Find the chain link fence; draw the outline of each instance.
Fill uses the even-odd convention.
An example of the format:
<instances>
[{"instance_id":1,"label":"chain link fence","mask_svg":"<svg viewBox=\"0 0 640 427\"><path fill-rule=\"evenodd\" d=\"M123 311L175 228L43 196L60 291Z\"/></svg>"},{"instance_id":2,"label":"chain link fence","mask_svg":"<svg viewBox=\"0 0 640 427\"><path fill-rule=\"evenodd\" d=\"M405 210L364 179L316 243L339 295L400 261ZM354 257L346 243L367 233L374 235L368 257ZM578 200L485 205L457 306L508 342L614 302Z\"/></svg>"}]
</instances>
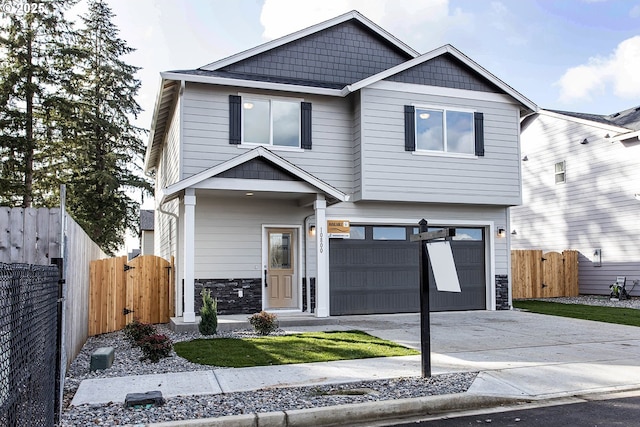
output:
<instances>
[{"instance_id":1,"label":"chain link fence","mask_svg":"<svg viewBox=\"0 0 640 427\"><path fill-rule=\"evenodd\" d=\"M58 270L57 266L44 266L21 264L8 264L0 263L0 426L14 427L29 426L39 426L48 427L55 424L56 369Z\"/></svg>"}]
</instances>

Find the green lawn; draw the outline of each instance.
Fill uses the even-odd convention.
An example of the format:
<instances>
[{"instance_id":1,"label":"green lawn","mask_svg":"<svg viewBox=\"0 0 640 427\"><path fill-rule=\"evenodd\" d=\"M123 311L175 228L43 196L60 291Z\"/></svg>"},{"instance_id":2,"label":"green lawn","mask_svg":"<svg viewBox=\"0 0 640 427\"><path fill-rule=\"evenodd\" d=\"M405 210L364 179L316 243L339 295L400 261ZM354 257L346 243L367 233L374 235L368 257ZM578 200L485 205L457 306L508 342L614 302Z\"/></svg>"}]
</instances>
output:
<instances>
[{"instance_id":1,"label":"green lawn","mask_svg":"<svg viewBox=\"0 0 640 427\"><path fill-rule=\"evenodd\" d=\"M640 310L635 309L611 307L574 304L566 304L532 300L514 300L513 303L514 308L529 310L527 311L543 314L582 319L618 324L634 326L640 326Z\"/></svg>"},{"instance_id":2,"label":"green lawn","mask_svg":"<svg viewBox=\"0 0 640 427\"><path fill-rule=\"evenodd\" d=\"M321 332L243 339L220 338L210 339L198 339L174 344L175 351L180 356L194 363L224 367L244 367L289 364L395 356L415 355L419 352L388 341L377 338L360 331L347 331L345 332Z\"/></svg>"}]
</instances>

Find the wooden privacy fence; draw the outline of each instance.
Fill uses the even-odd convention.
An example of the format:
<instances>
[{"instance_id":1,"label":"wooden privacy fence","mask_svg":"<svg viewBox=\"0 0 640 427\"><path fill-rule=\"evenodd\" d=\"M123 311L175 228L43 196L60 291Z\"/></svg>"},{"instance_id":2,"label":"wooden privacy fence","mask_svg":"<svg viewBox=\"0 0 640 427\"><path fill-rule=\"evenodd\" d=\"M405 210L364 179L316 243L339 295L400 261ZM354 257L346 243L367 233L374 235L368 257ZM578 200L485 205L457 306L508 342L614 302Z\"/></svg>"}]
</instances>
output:
<instances>
[{"instance_id":1,"label":"wooden privacy fence","mask_svg":"<svg viewBox=\"0 0 640 427\"><path fill-rule=\"evenodd\" d=\"M578 251L572 250L566 250L561 253L555 252L550 252L543 254L541 250L511 250L512 296L515 299L561 297L577 296L579 292L578 283Z\"/></svg>"},{"instance_id":2,"label":"wooden privacy fence","mask_svg":"<svg viewBox=\"0 0 640 427\"><path fill-rule=\"evenodd\" d=\"M128 262L126 256L94 261L90 263L89 329L89 336L120 330L135 318L146 323L167 323L174 314L174 260L169 261L153 255L146 255L137 257Z\"/></svg>"}]
</instances>

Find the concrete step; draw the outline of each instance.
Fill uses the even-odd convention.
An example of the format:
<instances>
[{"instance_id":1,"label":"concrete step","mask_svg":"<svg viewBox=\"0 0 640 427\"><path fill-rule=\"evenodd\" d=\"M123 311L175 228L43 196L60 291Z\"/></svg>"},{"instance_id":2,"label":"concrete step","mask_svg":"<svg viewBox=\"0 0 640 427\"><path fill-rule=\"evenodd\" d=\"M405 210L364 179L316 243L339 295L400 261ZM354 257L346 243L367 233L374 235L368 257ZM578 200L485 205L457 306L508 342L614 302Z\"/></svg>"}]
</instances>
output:
<instances>
[{"instance_id":1,"label":"concrete step","mask_svg":"<svg viewBox=\"0 0 640 427\"><path fill-rule=\"evenodd\" d=\"M320 318L309 314L292 313L279 314L275 313L278 315L278 321L281 328L292 327L307 326L336 325L340 323L339 318L331 317ZM220 332L226 332L241 329L253 329L248 319L249 315L242 314L240 315L222 315L218 316L218 326L217 330ZM172 331L177 332L197 332L200 320L200 316L196 316L195 323L185 323L182 317L171 317L169 326Z\"/></svg>"}]
</instances>

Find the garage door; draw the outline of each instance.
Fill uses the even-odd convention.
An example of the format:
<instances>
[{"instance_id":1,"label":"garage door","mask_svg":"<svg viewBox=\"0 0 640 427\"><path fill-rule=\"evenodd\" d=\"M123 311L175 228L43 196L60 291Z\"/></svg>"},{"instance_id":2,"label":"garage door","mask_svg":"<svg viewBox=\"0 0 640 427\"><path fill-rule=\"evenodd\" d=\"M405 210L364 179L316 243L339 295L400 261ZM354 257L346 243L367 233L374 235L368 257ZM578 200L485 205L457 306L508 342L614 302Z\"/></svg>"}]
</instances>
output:
<instances>
[{"instance_id":1,"label":"garage door","mask_svg":"<svg viewBox=\"0 0 640 427\"><path fill-rule=\"evenodd\" d=\"M416 227L364 226L352 226L351 239L330 239L330 315L418 312L420 308L419 303L419 243L409 241L409 235L417 231ZM485 250L483 228L457 228L456 237L451 243L462 292L458 293L440 292L436 290L432 272L430 282L430 311L470 310L486 308Z\"/></svg>"}]
</instances>

